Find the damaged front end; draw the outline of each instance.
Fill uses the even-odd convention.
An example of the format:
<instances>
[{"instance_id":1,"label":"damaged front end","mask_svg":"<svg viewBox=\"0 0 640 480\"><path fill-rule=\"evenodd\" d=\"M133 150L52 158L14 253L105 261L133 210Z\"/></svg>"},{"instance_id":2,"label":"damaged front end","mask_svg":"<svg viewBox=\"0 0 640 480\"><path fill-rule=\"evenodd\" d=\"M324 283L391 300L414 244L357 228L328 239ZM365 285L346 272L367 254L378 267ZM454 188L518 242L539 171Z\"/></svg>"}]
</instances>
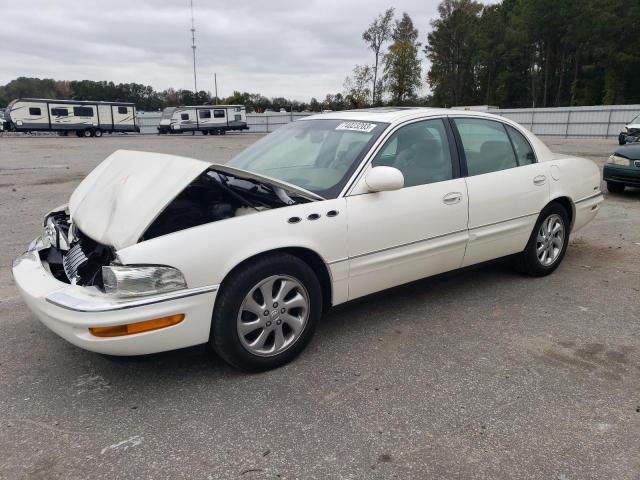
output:
<instances>
[{"instance_id":1,"label":"damaged front end","mask_svg":"<svg viewBox=\"0 0 640 480\"><path fill-rule=\"evenodd\" d=\"M239 216L253 214L263 211L316 200L294 189L285 189L280 184L268 182L236 171L228 167L210 167L189 183L157 213L151 223L143 227L136 243L142 242L178 231ZM142 268L121 266L117 258L117 245L111 245L95 240L100 237L90 228L97 223L86 208L76 207L76 217L70 208L65 205L47 214L44 220L44 228L39 256L50 272L57 280L73 285L97 287L102 292L119 296L133 296L153 293L153 288L136 291L135 287L122 287L123 281L117 275L127 276L123 269ZM125 209L121 198L127 196L123 191L122 196L117 196L118 209ZM172 282L173 288L186 287L186 282ZM92 216L105 215L105 211L97 209ZM144 282L140 272L136 271L134 277ZM156 272L170 267L153 266ZM90 232L84 231L79 225L86 225ZM132 204L126 207L133 210L137 206ZM115 230L121 225L112 225ZM114 198L113 192L108 193Z\"/></svg>"},{"instance_id":2,"label":"damaged front end","mask_svg":"<svg viewBox=\"0 0 640 480\"><path fill-rule=\"evenodd\" d=\"M111 264L116 258L115 252L112 247L98 243L79 230L72 222L67 207L63 206L51 212L45 217L42 238L42 247L39 252L41 261L47 265L52 276L61 282L84 286L95 286L103 290L101 270L103 266Z\"/></svg>"}]
</instances>

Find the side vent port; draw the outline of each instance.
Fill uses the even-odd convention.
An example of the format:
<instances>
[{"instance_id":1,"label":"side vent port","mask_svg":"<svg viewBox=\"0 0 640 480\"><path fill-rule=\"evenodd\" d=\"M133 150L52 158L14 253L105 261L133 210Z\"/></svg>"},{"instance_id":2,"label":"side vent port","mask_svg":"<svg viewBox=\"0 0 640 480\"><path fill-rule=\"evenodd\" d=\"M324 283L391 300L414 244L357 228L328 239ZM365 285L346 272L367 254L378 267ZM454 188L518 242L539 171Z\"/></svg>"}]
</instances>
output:
<instances>
[{"instance_id":1,"label":"side vent port","mask_svg":"<svg viewBox=\"0 0 640 480\"><path fill-rule=\"evenodd\" d=\"M298 217L293 216L295 217L291 217L288 219L288 223L292 224L296 224L300 222L302 218Z\"/></svg>"},{"instance_id":2,"label":"side vent port","mask_svg":"<svg viewBox=\"0 0 640 480\"><path fill-rule=\"evenodd\" d=\"M327 217L335 217L337 216L339 212L336 210L330 210L330 211L326 213Z\"/></svg>"}]
</instances>

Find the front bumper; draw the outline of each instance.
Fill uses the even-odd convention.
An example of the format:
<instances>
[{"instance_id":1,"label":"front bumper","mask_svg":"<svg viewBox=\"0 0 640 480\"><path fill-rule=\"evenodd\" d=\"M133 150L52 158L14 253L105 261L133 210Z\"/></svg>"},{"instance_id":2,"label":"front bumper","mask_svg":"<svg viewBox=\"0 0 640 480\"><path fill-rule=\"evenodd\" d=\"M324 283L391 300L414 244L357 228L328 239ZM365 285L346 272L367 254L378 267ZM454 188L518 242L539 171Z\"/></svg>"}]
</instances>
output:
<instances>
[{"instance_id":1,"label":"front bumper","mask_svg":"<svg viewBox=\"0 0 640 480\"><path fill-rule=\"evenodd\" d=\"M603 179L606 181L632 186L636 186L640 187L640 161L636 160L629 166L625 166L609 164L605 164L603 170Z\"/></svg>"},{"instance_id":2,"label":"front bumper","mask_svg":"<svg viewBox=\"0 0 640 480\"><path fill-rule=\"evenodd\" d=\"M87 350L113 355L139 355L172 350L205 343L209 340L211 318L217 290L217 286L193 288L156 296L132 299L116 299L93 287L84 287L61 282L53 277L40 257L41 242L34 241L27 252L15 259L12 270L14 278L21 295L30 309L44 325L71 343ZM120 325L153 319L182 313L186 317L181 323L162 329L125 336L104 338L94 336L87 330L91 327Z\"/></svg>"}]
</instances>

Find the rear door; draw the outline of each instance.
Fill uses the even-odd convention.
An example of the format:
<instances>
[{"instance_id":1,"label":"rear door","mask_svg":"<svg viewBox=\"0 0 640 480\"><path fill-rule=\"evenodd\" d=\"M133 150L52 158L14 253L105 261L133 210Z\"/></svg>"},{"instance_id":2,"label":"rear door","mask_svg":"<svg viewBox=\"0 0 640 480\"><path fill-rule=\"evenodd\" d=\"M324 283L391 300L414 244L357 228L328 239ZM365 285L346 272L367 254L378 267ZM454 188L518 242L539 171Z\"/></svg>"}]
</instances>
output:
<instances>
[{"instance_id":1,"label":"rear door","mask_svg":"<svg viewBox=\"0 0 640 480\"><path fill-rule=\"evenodd\" d=\"M452 124L467 175L466 181L469 198L469 241L463 262L465 266L519 252L524 249L540 212L549 201L549 187L544 166L536 161L535 152L524 136L513 127L498 121L484 118L461 117L452 119Z\"/></svg>"},{"instance_id":2,"label":"rear door","mask_svg":"<svg viewBox=\"0 0 640 480\"><path fill-rule=\"evenodd\" d=\"M465 179L460 177L455 145L448 134L448 126L442 118L418 121L400 126L389 138L373 159L367 169L383 165L396 167L404 174L405 186L400 190L371 193L362 188L362 177L347 201L348 218L349 280L349 298L353 299L373 292L460 267L463 259L467 237L468 206Z\"/></svg>"}]
</instances>

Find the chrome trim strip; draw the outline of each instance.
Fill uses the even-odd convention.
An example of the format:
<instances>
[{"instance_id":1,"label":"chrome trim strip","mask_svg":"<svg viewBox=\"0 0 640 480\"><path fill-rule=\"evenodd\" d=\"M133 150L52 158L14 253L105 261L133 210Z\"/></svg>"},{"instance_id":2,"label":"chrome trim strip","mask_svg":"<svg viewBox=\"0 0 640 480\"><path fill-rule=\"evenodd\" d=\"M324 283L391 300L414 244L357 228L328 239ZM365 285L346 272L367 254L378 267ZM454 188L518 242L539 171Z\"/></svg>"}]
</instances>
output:
<instances>
[{"instance_id":1,"label":"chrome trim strip","mask_svg":"<svg viewBox=\"0 0 640 480\"><path fill-rule=\"evenodd\" d=\"M587 201L600 196L603 196L603 194L601 191L594 194L577 201L574 203L576 204Z\"/></svg>"},{"instance_id":2,"label":"chrome trim strip","mask_svg":"<svg viewBox=\"0 0 640 480\"><path fill-rule=\"evenodd\" d=\"M530 214L520 215L522 216L513 217L508 219L490 223L477 226L470 228L469 227L469 231L475 230L477 229L486 227L496 225L507 222L524 218L529 217L534 215L538 215L538 213L528 213Z\"/></svg>"},{"instance_id":3,"label":"chrome trim strip","mask_svg":"<svg viewBox=\"0 0 640 480\"><path fill-rule=\"evenodd\" d=\"M374 254L380 253L391 250L404 247L409 246L428 241L437 239L451 235L453 235L467 231L467 228L456 231L447 233L414 241L373 251L352 256L347 259L351 260Z\"/></svg>"},{"instance_id":4,"label":"chrome trim strip","mask_svg":"<svg viewBox=\"0 0 640 480\"><path fill-rule=\"evenodd\" d=\"M217 291L220 285L212 285L208 286L181 290L161 295L124 301L110 301L107 299L97 299L94 301L85 299L81 299L62 292L54 292L46 297L46 302L68 310L79 312L105 312L121 310L154 304L168 301Z\"/></svg>"}]
</instances>

